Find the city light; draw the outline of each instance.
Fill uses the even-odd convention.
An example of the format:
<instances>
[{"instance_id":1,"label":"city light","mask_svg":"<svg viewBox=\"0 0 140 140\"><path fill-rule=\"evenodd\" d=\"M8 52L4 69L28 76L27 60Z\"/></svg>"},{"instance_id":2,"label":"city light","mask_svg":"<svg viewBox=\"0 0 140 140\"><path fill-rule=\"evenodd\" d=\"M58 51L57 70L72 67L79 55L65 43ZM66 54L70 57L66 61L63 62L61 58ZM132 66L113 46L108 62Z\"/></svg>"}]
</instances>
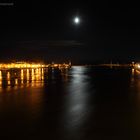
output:
<instances>
[{"instance_id":1,"label":"city light","mask_svg":"<svg viewBox=\"0 0 140 140\"><path fill-rule=\"evenodd\" d=\"M39 63L34 63L20 62L21 63L18 62L16 63L10 63L6 64L2 63L0 65L0 69L12 69L17 68L15 69L19 68L19 69L23 68L21 69L26 68L46 68L50 67L55 68L67 68L71 67L71 63L69 64L64 64L66 63L62 64L53 64L55 63L51 64L47 64L47 65Z\"/></svg>"},{"instance_id":2,"label":"city light","mask_svg":"<svg viewBox=\"0 0 140 140\"><path fill-rule=\"evenodd\" d=\"M37 63L17 62L15 63L10 63L4 64L6 63L0 63L0 89L2 85L3 86L7 87L7 90L13 87L22 86L22 87L26 85L27 86L35 86L41 84L45 78L45 72L48 72L49 68L51 70L57 69L55 70L60 69L62 72L62 70L67 69L67 70L71 67L71 63L61 63L63 64L55 63L47 64Z\"/></svg>"},{"instance_id":3,"label":"city light","mask_svg":"<svg viewBox=\"0 0 140 140\"><path fill-rule=\"evenodd\" d=\"M0 70L0 81L2 78L2 72Z\"/></svg>"},{"instance_id":4,"label":"city light","mask_svg":"<svg viewBox=\"0 0 140 140\"><path fill-rule=\"evenodd\" d=\"M140 70L140 64L138 63L137 62L134 66L134 68Z\"/></svg>"},{"instance_id":5,"label":"city light","mask_svg":"<svg viewBox=\"0 0 140 140\"><path fill-rule=\"evenodd\" d=\"M139 63L137 67L140 69L140 66Z\"/></svg>"}]
</instances>

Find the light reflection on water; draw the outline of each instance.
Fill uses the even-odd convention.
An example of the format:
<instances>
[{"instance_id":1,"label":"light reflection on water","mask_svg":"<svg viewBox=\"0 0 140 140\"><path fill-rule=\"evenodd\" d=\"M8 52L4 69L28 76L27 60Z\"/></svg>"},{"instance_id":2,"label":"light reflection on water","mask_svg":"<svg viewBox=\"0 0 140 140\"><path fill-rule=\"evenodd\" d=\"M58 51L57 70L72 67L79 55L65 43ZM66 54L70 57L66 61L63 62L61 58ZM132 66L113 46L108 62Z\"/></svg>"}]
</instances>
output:
<instances>
[{"instance_id":1,"label":"light reflection on water","mask_svg":"<svg viewBox=\"0 0 140 140\"><path fill-rule=\"evenodd\" d=\"M73 67L68 75L71 76L71 80L69 82L68 86L66 87L67 95L65 98L64 102L65 108L63 114L63 118L64 127L67 131L66 132L67 137L71 136L70 137L72 138L80 129L84 124L89 117L90 108L89 104L90 100L90 92L92 92L90 88L89 82L90 78L86 73L88 69L85 67ZM79 139L81 138L83 134L81 133L79 133L77 139Z\"/></svg>"},{"instance_id":2,"label":"light reflection on water","mask_svg":"<svg viewBox=\"0 0 140 140\"><path fill-rule=\"evenodd\" d=\"M70 74L72 75L71 80L67 88L68 94L66 102L67 106L66 110L68 114L69 119L68 119L72 126L73 122L72 124L73 121L78 123L82 123L80 122L79 121L79 117L84 117L84 112L85 114L88 108L87 106L88 102L89 95L86 93L90 92L88 91L90 88L88 84L89 76L85 75L84 72L86 72L86 69L81 67L73 67L73 69L72 69ZM76 124L75 122L74 124Z\"/></svg>"},{"instance_id":3,"label":"light reflection on water","mask_svg":"<svg viewBox=\"0 0 140 140\"><path fill-rule=\"evenodd\" d=\"M6 71L0 70L0 120L2 136L17 137L17 134L20 139L44 139L42 138L51 139L72 140L109 139L118 139L122 140L132 138L134 139L139 136L140 120L140 73L132 69L110 69L106 69L86 67L79 66L77 67L73 67L69 70L61 70L35 69L25 69Z\"/></svg>"},{"instance_id":4,"label":"light reflection on water","mask_svg":"<svg viewBox=\"0 0 140 140\"><path fill-rule=\"evenodd\" d=\"M4 70L0 70L0 91L4 90L2 89L9 90L12 88L16 88L15 89L18 87L30 87L39 86L43 86L44 73L44 69L42 68L38 68L40 69L26 69Z\"/></svg>"},{"instance_id":5,"label":"light reflection on water","mask_svg":"<svg viewBox=\"0 0 140 140\"><path fill-rule=\"evenodd\" d=\"M0 92L4 91L2 90L7 91L5 90L10 91L12 89L16 89L28 87L43 87L45 82L47 82L47 80L53 80L57 79L60 74L63 79L63 80L67 81L68 79L68 74L67 76L68 69L55 69L41 68L37 68L35 69L20 69L4 70L0 70Z\"/></svg>"}]
</instances>

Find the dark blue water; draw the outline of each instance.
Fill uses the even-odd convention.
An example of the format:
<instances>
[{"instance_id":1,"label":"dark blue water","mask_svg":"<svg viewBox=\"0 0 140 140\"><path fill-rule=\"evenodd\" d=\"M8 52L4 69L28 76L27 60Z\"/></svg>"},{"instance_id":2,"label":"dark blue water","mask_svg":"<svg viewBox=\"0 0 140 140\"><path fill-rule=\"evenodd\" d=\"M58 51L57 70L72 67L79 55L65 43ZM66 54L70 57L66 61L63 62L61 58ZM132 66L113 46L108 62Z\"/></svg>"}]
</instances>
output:
<instances>
[{"instance_id":1,"label":"dark blue water","mask_svg":"<svg viewBox=\"0 0 140 140\"><path fill-rule=\"evenodd\" d=\"M7 71L1 70L0 73L0 139L30 139L65 140L118 140L130 139L134 140L140 138L140 73L130 69L131 68L116 68L112 69L106 68L76 66L78 67L73 67L69 70L57 70L49 71L46 69L39 69L35 70L31 69L17 70Z\"/></svg>"}]
</instances>

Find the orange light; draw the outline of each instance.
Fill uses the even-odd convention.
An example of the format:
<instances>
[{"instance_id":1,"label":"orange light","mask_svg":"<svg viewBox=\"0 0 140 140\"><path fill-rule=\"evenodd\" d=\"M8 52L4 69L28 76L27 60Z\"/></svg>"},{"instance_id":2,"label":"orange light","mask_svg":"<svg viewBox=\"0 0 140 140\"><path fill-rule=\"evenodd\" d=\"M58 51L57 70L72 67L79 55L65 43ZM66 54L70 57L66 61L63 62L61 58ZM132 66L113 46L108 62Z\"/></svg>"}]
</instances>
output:
<instances>
[{"instance_id":1,"label":"orange light","mask_svg":"<svg viewBox=\"0 0 140 140\"><path fill-rule=\"evenodd\" d=\"M2 78L2 72L0 70L0 81Z\"/></svg>"},{"instance_id":2,"label":"orange light","mask_svg":"<svg viewBox=\"0 0 140 140\"><path fill-rule=\"evenodd\" d=\"M140 68L140 67L139 63L137 67Z\"/></svg>"}]
</instances>

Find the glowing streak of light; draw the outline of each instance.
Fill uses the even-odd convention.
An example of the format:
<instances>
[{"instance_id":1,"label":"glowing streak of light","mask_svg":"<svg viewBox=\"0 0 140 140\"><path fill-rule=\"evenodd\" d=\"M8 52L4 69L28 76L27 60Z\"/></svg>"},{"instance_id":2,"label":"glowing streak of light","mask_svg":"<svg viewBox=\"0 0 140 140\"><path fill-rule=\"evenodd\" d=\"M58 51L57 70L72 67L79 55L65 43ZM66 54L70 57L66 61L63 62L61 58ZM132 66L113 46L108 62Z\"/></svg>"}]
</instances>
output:
<instances>
[{"instance_id":1,"label":"glowing streak of light","mask_svg":"<svg viewBox=\"0 0 140 140\"><path fill-rule=\"evenodd\" d=\"M0 70L0 81L2 78L2 72Z\"/></svg>"},{"instance_id":2,"label":"glowing streak of light","mask_svg":"<svg viewBox=\"0 0 140 140\"><path fill-rule=\"evenodd\" d=\"M10 72L8 72L7 75L7 80L10 80Z\"/></svg>"},{"instance_id":3,"label":"glowing streak of light","mask_svg":"<svg viewBox=\"0 0 140 140\"><path fill-rule=\"evenodd\" d=\"M15 85L19 84L18 83L18 79L15 79Z\"/></svg>"},{"instance_id":4,"label":"glowing streak of light","mask_svg":"<svg viewBox=\"0 0 140 140\"><path fill-rule=\"evenodd\" d=\"M8 85L12 84L11 83L10 79L9 81L8 79Z\"/></svg>"}]
</instances>

